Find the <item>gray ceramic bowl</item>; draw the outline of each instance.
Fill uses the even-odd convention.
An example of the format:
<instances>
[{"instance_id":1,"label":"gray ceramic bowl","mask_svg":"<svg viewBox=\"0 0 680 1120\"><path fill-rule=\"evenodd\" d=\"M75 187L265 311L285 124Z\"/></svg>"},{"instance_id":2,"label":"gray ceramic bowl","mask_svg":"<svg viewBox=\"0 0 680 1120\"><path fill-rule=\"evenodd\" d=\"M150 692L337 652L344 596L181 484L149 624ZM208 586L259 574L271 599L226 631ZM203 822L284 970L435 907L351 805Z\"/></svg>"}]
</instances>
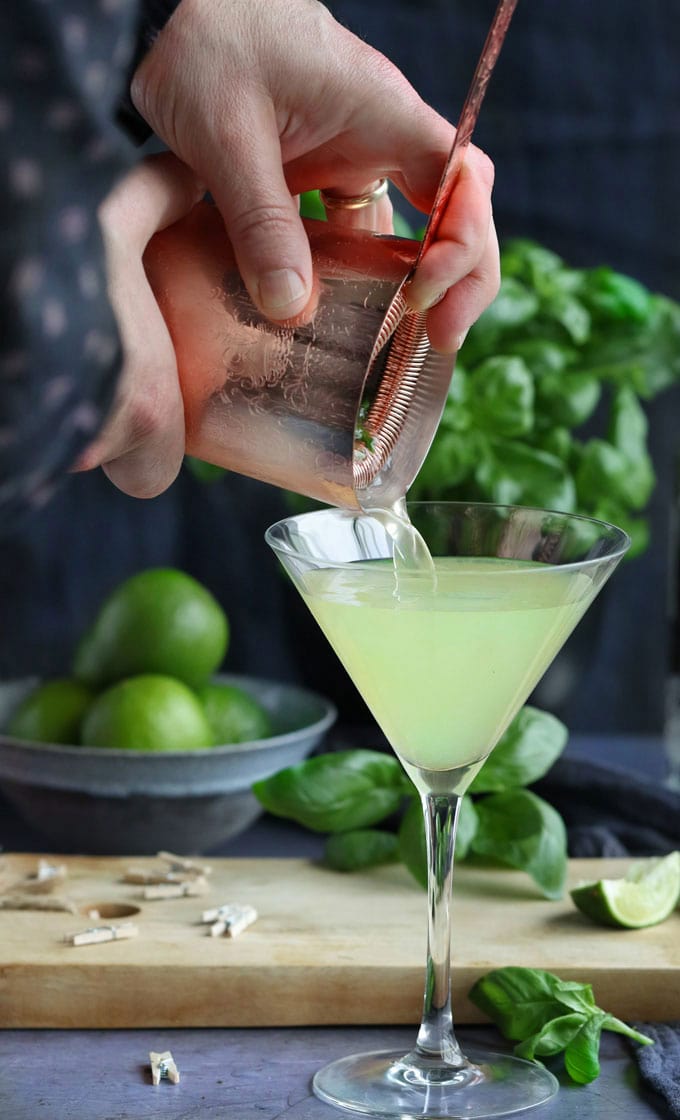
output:
<instances>
[{"instance_id":1,"label":"gray ceramic bowl","mask_svg":"<svg viewBox=\"0 0 680 1120\"><path fill-rule=\"evenodd\" d=\"M31 743L1 733L15 707L36 683L35 679L0 683L0 789L25 821L48 838L59 851L99 854L149 854L165 848L183 853L207 852L246 829L263 811L249 788L254 782L309 756L337 716L332 703L303 688L246 677L223 675L214 679L238 685L259 701L270 714L276 734L263 740L183 752L139 753L113 749Z\"/></svg>"}]
</instances>

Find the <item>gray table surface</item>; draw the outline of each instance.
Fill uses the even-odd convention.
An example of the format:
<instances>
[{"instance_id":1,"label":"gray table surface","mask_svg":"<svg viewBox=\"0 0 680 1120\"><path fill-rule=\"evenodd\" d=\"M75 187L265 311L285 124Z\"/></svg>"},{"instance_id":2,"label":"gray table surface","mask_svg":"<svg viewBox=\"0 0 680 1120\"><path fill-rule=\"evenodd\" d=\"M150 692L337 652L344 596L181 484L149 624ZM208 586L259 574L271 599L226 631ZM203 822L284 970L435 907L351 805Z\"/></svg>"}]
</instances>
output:
<instances>
[{"instance_id":1,"label":"gray table surface","mask_svg":"<svg viewBox=\"0 0 680 1120\"><path fill-rule=\"evenodd\" d=\"M310 1088L314 1071L331 1059L359 1051L412 1045L415 1028L293 1028L88 1031L5 1030L0 1032L0 1120L199 1120L331 1120L340 1113L315 1099ZM606 1035L601 1046L602 1074L591 1086L575 1087L554 1067L562 1085L555 1099L532 1113L543 1120L667 1120L669 1114L663 1103L642 1085L627 1044L620 1036ZM225 847L221 854L315 856L319 850L319 840L288 824L265 817L235 842ZM624 769L643 769L648 776L663 777L665 766L659 741L614 738L608 743L584 737L574 740L569 752L581 757L606 756ZM7 850L44 851L44 842L14 816L10 809L0 803L0 844ZM181 1084L151 1085L147 1052L170 1048L181 1072ZM501 1050L508 1047L492 1027L466 1027L460 1030L460 1041ZM0 1024L3 997L0 977Z\"/></svg>"}]
</instances>

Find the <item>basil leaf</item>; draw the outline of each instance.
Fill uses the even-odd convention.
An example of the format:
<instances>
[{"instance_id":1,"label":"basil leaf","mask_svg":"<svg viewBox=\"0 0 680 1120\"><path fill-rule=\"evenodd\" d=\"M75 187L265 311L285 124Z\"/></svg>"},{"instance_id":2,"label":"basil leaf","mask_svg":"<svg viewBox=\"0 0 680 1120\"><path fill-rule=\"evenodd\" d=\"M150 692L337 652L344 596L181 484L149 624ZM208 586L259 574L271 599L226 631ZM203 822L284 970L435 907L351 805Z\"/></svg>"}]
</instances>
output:
<instances>
[{"instance_id":1,"label":"basil leaf","mask_svg":"<svg viewBox=\"0 0 680 1120\"><path fill-rule=\"evenodd\" d=\"M573 442L571 434L567 428L562 426L551 427L540 424L534 436L535 445L541 450L564 462L568 462L572 452Z\"/></svg>"},{"instance_id":2,"label":"basil leaf","mask_svg":"<svg viewBox=\"0 0 680 1120\"><path fill-rule=\"evenodd\" d=\"M498 356L490 358L477 365L470 380L467 401L472 411L475 422L483 427L492 435L507 437L523 435L533 428L534 384L533 379L524 361L516 356Z\"/></svg>"},{"instance_id":3,"label":"basil leaf","mask_svg":"<svg viewBox=\"0 0 680 1120\"><path fill-rule=\"evenodd\" d=\"M419 798L414 798L408 807L402 819L398 835L399 852L402 860L412 875L421 886L427 888L428 882L427 853L424 816ZM478 819L474 805L468 797L464 797L460 804L457 823L455 849L455 859L464 859L470 850L471 844L478 827Z\"/></svg>"},{"instance_id":4,"label":"basil leaf","mask_svg":"<svg viewBox=\"0 0 680 1120\"><path fill-rule=\"evenodd\" d=\"M559 980L556 990L560 1000L564 1005L577 1012L588 1014L597 1009L591 984L585 984L574 981L567 981Z\"/></svg>"},{"instance_id":5,"label":"basil leaf","mask_svg":"<svg viewBox=\"0 0 680 1120\"><path fill-rule=\"evenodd\" d=\"M313 190L311 191L303 192L300 196L299 210L301 217L314 219L323 221L327 221L326 211L320 197L319 190Z\"/></svg>"},{"instance_id":6,"label":"basil leaf","mask_svg":"<svg viewBox=\"0 0 680 1120\"><path fill-rule=\"evenodd\" d=\"M544 279L562 270L563 266L563 261L557 254L535 242L529 239L516 238L509 241L504 245L501 254L501 265L503 276L514 277L534 286L540 288Z\"/></svg>"},{"instance_id":7,"label":"basil leaf","mask_svg":"<svg viewBox=\"0 0 680 1120\"><path fill-rule=\"evenodd\" d=\"M514 1053L518 1056L530 1060L539 1057L551 1056L562 1051L586 1022L586 1014L573 1012L558 1017L548 1022L536 1033L517 1045L514 1049Z\"/></svg>"},{"instance_id":8,"label":"basil leaf","mask_svg":"<svg viewBox=\"0 0 680 1120\"><path fill-rule=\"evenodd\" d=\"M553 456L525 444L496 439L492 442L490 453L482 459L475 473L475 478L483 493L490 501L500 504L510 504L531 505L548 509L559 509L569 513L576 508L576 494L574 482L565 464Z\"/></svg>"},{"instance_id":9,"label":"basil leaf","mask_svg":"<svg viewBox=\"0 0 680 1120\"><path fill-rule=\"evenodd\" d=\"M399 857L399 847L397 837L395 833L374 829L366 829L340 833L330 836L326 843L323 861L325 865L335 870L346 872L358 870L397 861Z\"/></svg>"},{"instance_id":10,"label":"basil leaf","mask_svg":"<svg viewBox=\"0 0 680 1120\"><path fill-rule=\"evenodd\" d=\"M579 1084L587 1084L596 1079L600 1072L599 1055L599 1046L602 1027L606 1016L604 1012L597 1012L585 1021L582 1026L567 1045L564 1057L566 1070L571 1078Z\"/></svg>"},{"instance_id":11,"label":"basil leaf","mask_svg":"<svg viewBox=\"0 0 680 1120\"><path fill-rule=\"evenodd\" d=\"M411 874L422 887L427 888L428 880L427 855L424 816L419 798L414 798L408 806L403 816L398 833L399 853L403 862Z\"/></svg>"},{"instance_id":12,"label":"basil leaf","mask_svg":"<svg viewBox=\"0 0 680 1120\"><path fill-rule=\"evenodd\" d=\"M590 374L579 372L568 372L561 374L549 374L537 380L536 391L536 401L537 409L546 414L555 424L570 427L576 427L583 423L592 415L601 397L601 386L597 379Z\"/></svg>"},{"instance_id":13,"label":"basil leaf","mask_svg":"<svg viewBox=\"0 0 680 1120\"><path fill-rule=\"evenodd\" d=\"M577 352L567 348L561 344L547 339L523 337L519 339L505 342L504 347L507 353L521 357L534 377L541 378L550 374L562 373L567 365L575 359Z\"/></svg>"},{"instance_id":14,"label":"basil leaf","mask_svg":"<svg viewBox=\"0 0 680 1120\"><path fill-rule=\"evenodd\" d=\"M467 433L443 430L431 447L418 475L417 480L418 487L422 486L430 494L434 493L440 496L446 492L447 488L457 485L470 475L476 463L475 443ZM412 490L409 495L413 501Z\"/></svg>"},{"instance_id":15,"label":"basil leaf","mask_svg":"<svg viewBox=\"0 0 680 1120\"><path fill-rule=\"evenodd\" d=\"M479 821L475 806L469 796L463 796L459 809L456 832L455 849L455 859L460 860L465 859L471 849L472 842L479 826Z\"/></svg>"},{"instance_id":16,"label":"basil leaf","mask_svg":"<svg viewBox=\"0 0 680 1120\"><path fill-rule=\"evenodd\" d=\"M253 792L264 808L275 815L291 819L314 831L339 832L370 826L396 811L412 787L395 757L379 752L362 749L341 751L317 756L283 770L253 785Z\"/></svg>"},{"instance_id":17,"label":"basil leaf","mask_svg":"<svg viewBox=\"0 0 680 1120\"><path fill-rule=\"evenodd\" d=\"M575 477L579 500L586 505L597 499L601 494L606 495L609 500L621 501L627 506L627 465L624 458L618 449L602 439L591 439L583 447L577 472Z\"/></svg>"},{"instance_id":18,"label":"basil leaf","mask_svg":"<svg viewBox=\"0 0 680 1120\"><path fill-rule=\"evenodd\" d=\"M467 368L474 366L479 361L504 351L499 341L506 332L521 327L534 317L538 310L539 302L537 294L520 281L510 276L503 276L496 298L471 327L462 350L463 359Z\"/></svg>"},{"instance_id":19,"label":"basil leaf","mask_svg":"<svg viewBox=\"0 0 680 1120\"><path fill-rule=\"evenodd\" d=\"M650 497L656 480L652 462L647 450L647 439L648 423L644 412L634 392L628 387L623 387L616 393L612 403L609 436L611 442L618 450L628 467L628 506L639 510L646 504Z\"/></svg>"},{"instance_id":20,"label":"basil leaf","mask_svg":"<svg viewBox=\"0 0 680 1120\"><path fill-rule=\"evenodd\" d=\"M184 463L191 474L200 482L209 484L220 479L227 473L225 469L192 456L184 456Z\"/></svg>"},{"instance_id":21,"label":"basil leaf","mask_svg":"<svg viewBox=\"0 0 680 1120\"><path fill-rule=\"evenodd\" d=\"M475 334L487 332L493 329L515 327L521 326L534 316L539 306L539 301L536 295L523 283L507 274L501 281L498 293L491 305L485 310L471 330Z\"/></svg>"},{"instance_id":22,"label":"basil leaf","mask_svg":"<svg viewBox=\"0 0 680 1120\"><path fill-rule=\"evenodd\" d=\"M394 234L399 237L411 239L414 239L414 232L410 224L400 213L395 210L393 213L392 218Z\"/></svg>"},{"instance_id":23,"label":"basil leaf","mask_svg":"<svg viewBox=\"0 0 680 1120\"><path fill-rule=\"evenodd\" d=\"M637 281L627 276L617 273L609 267L601 267L588 271L583 295L589 307L604 318L614 320L629 319L641 324L649 318L651 306L651 296L647 289Z\"/></svg>"},{"instance_id":24,"label":"basil leaf","mask_svg":"<svg viewBox=\"0 0 680 1120\"><path fill-rule=\"evenodd\" d=\"M476 803L479 825L470 845L474 852L494 859L526 872L532 877L546 897L553 899L560 898L563 894L567 869L566 832L562 819L552 807L528 790L513 790L489 795Z\"/></svg>"},{"instance_id":25,"label":"basil leaf","mask_svg":"<svg viewBox=\"0 0 680 1120\"><path fill-rule=\"evenodd\" d=\"M631 557L638 555L645 550L648 545L650 536L649 522L645 519L638 517L632 517L629 512L617 503L604 500L596 505L591 511L594 518L614 524L627 532L631 539L631 545L627 555Z\"/></svg>"},{"instance_id":26,"label":"basil leaf","mask_svg":"<svg viewBox=\"0 0 680 1120\"><path fill-rule=\"evenodd\" d=\"M563 751L568 739L568 729L553 715L527 705L516 716L471 784L469 792L478 793L495 792L530 784L544 775Z\"/></svg>"},{"instance_id":27,"label":"basil leaf","mask_svg":"<svg viewBox=\"0 0 680 1120\"><path fill-rule=\"evenodd\" d=\"M591 317L586 307L573 295L568 292L560 291L555 291L542 300L540 306L540 314L546 316L562 326L572 341L577 344L584 344L589 337L591 329Z\"/></svg>"},{"instance_id":28,"label":"basil leaf","mask_svg":"<svg viewBox=\"0 0 680 1120\"><path fill-rule=\"evenodd\" d=\"M563 1015L564 1009L556 995L560 979L547 971L510 966L491 971L476 981L469 994L470 1000L496 1024L506 1038L514 1040L524 1040L540 1032L546 1024Z\"/></svg>"}]
</instances>

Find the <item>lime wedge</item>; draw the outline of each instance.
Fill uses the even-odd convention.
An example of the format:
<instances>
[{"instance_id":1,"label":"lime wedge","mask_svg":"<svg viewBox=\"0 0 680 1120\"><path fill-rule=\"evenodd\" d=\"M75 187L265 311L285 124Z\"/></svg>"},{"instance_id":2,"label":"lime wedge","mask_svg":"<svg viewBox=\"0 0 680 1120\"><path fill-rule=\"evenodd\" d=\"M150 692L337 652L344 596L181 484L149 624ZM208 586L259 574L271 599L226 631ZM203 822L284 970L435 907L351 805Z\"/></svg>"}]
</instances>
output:
<instances>
[{"instance_id":1,"label":"lime wedge","mask_svg":"<svg viewBox=\"0 0 680 1120\"><path fill-rule=\"evenodd\" d=\"M581 884L570 892L572 899L579 910L597 923L619 928L636 929L658 924L669 916L680 900L680 852L676 851L664 857L641 860L631 865L625 877L617 879L604 879L594 882Z\"/></svg>"}]
</instances>

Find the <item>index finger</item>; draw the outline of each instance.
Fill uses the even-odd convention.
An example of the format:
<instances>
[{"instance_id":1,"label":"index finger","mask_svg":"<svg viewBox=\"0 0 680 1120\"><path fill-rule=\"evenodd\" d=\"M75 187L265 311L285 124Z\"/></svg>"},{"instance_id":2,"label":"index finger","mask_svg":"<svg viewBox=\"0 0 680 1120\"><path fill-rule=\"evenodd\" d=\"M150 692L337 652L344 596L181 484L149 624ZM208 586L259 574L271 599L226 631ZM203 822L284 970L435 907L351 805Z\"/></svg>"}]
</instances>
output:
<instances>
[{"instance_id":1,"label":"index finger","mask_svg":"<svg viewBox=\"0 0 680 1120\"><path fill-rule=\"evenodd\" d=\"M418 266L405 294L411 307L417 310L427 310L440 300L447 291L475 269L479 264L486 248L492 217L491 200L491 186L493 179L493 167L484 156L484 161L471 160L464 163L439 226L435 242L429 246Z\"/></svg>"}]
</instances>

